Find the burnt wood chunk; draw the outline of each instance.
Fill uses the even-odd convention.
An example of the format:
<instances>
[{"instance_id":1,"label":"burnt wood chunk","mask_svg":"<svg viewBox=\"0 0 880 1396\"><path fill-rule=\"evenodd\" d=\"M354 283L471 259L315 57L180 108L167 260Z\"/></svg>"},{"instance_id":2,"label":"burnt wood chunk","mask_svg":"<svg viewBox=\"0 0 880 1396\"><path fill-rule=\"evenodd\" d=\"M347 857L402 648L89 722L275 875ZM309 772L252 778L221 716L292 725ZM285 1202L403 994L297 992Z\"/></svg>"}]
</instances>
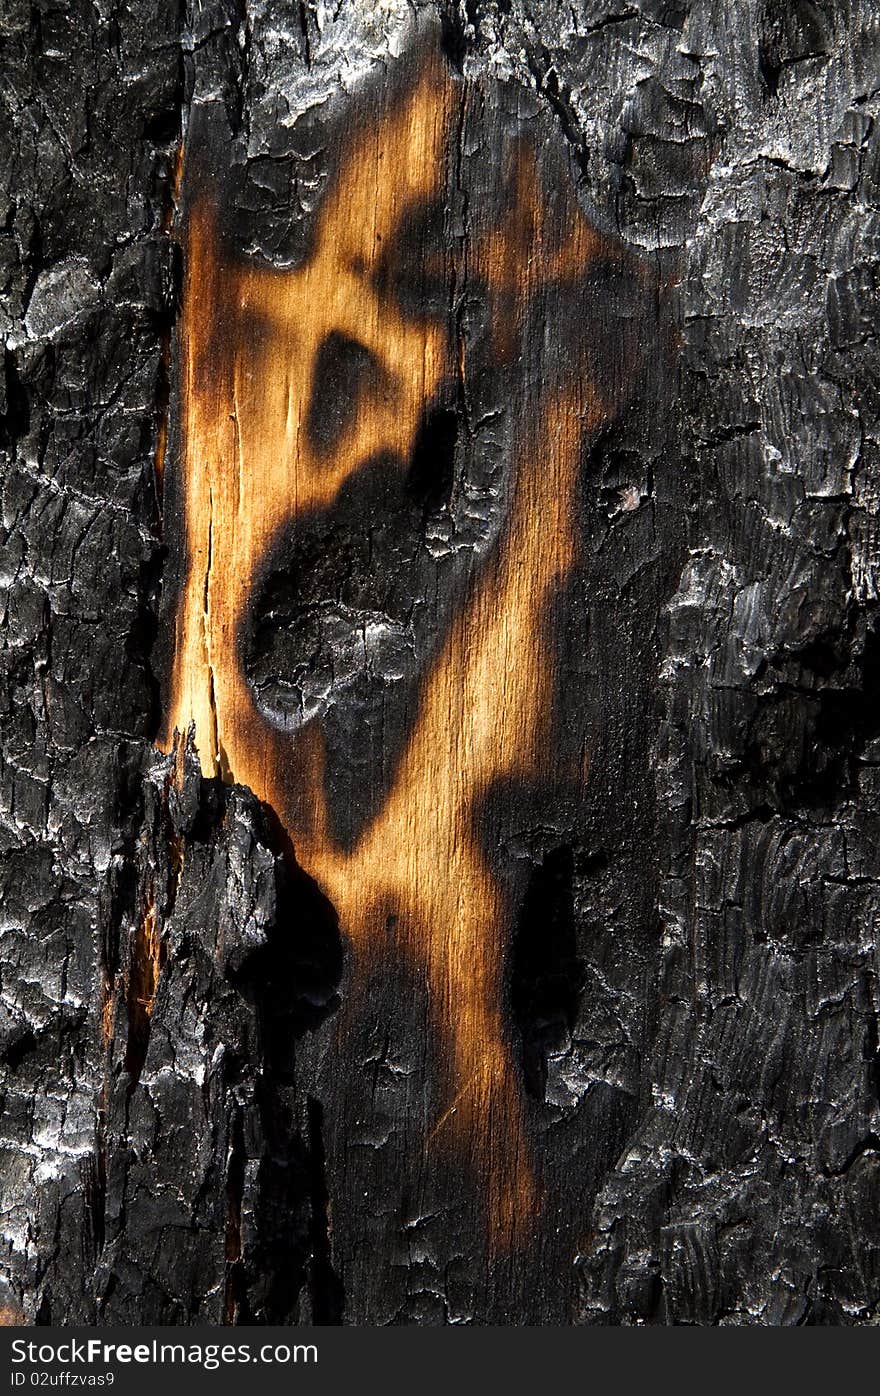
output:
<instances>
[{"instance_id":1,"label":"burnt wood chunk","mask_svg":"<svg viewBox=\"0 0 880 1396\"><path fill-rule=\"evenodd\" d=\"M720 0L560 6L549 0L286 3L276 0L101 6L9 0L0 16L0 440L3 516L0 959L0 1321L66 1324L872 1324L880 1319L880 1037L878 1025L880 678L876 312L878 37L872 0L726 6Z\"/></svg>"}]
</instances>

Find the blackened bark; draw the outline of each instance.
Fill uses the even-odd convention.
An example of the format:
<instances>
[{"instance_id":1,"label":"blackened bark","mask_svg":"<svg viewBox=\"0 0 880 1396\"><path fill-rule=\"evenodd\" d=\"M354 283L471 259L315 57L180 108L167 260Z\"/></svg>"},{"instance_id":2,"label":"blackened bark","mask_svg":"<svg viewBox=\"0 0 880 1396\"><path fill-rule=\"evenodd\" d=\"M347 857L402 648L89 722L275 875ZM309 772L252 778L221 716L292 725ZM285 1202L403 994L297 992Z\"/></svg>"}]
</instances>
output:
<instances>
[{"instance_id":1,"label":"blackened bark","mask_svg":"<svg viewBox=\"0 0 880 1396\"><path fill-rule=\"evenodd\" d=\"M875 1321L880 1264L876 769L880 762L875 291L880 53L872 0L608 5L489 0L432 10L450 69L489 95L460 179L475 206L504 122L533 127L595 226L631 257L633 300L612 280L611 337L637 325L638 371L589 447L580 489L579 563L559 598L556 722L560 751L587 756L585 780L489 791L487 809L520 910L506 959L506 1006L545 1203L527 1243L499 1255L488 1245L473 1169L423 1152L437 1052L424 980L393 946L356 979L334 908L300 869L278 816L246 790L203 777L190 745L158 753L174 605L182 583L179 367L174 345L188 176L223 189L223 233L239 257L288 266L304 255L344 136L345 95L406 61L415 28L409 6L250 4L12 4L0 16L4 377L0 386L4 548L2 802L2 1297L5 1314L39 1322L648 1323L854 1324ZM467 408L450 396L428 421L409 475L416 534L478 457L459 426ZM289 596L276 588L251 634L250 675L270 705L300 658ZM335 735L343 754L363 734L367 698ZM332 363L315 439L334 429ZM367 491L343 521L350 538L375 500Z\"/></svg>"}]
</instances>

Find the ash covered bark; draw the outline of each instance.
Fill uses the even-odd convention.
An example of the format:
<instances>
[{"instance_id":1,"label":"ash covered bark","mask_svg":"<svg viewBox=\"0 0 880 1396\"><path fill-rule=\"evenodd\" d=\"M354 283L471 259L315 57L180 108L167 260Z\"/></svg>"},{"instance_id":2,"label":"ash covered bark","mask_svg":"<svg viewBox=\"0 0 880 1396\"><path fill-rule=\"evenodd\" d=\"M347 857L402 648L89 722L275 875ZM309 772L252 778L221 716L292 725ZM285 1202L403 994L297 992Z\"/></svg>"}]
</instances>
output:
<instances>
[{"instance_id":1,"label":"ash covered bark","mask_svg":"<svg viewBox=\"0 0 880 1396\"><path fill-rule=\"evenodd\" d=\"M566 148L584 205L653 267L677 336L676 366L595 445L583 479L582 564L562 607L571 621L560 659L562 728L590 734L585 789L541 810L513 852L525 893L509 964L510 1007L550 1204L530 1245L511 1257L486 1255L465 1170L425 1178L411 1135L426 1082L423 986L378 965L364 1003L350 1005L334 913L294 870L278 828L247 792L203 781L186 750L159 757L159 592L174 593L163 546L180 522L156 475L174 366L168 354L179 272L170 227L179 136L210 125L236 189L227 215L243 250L274 261L295 257L325 188L325 104L405 48L413 19L407 6L238 4L17 5L0 16L3 534L2 941L2 1305L30 1321L859 1323L875 1321L880 1264L877 983L878 451L874 414L880 49L872 2L469 3L441 11L450 62L527 88Z\"/></svg>"}]
</instances>

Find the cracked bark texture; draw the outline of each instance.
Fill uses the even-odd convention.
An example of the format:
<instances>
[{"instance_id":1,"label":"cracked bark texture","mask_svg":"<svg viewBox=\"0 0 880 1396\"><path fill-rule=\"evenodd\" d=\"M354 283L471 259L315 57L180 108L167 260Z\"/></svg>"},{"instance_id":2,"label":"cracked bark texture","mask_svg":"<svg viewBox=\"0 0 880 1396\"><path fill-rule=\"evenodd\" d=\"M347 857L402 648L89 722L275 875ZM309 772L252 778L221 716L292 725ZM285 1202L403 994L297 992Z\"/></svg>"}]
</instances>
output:
<instances>
[{"instance_id":1,"label":"cracked bark texture","mask_svg":"<svg viewBox=\"0 0 880 1396\"><path fill-rule=\"evenodd\" d=\"M229 215L242 248L271 262L290 258L321 200L324 104L406 50L410 5L226 0L199 5L7 2L0 17L0 282L2 286L3 620L0 1306L29 1322L868 1324L876 1321L880 1257L880 1076L877 967L880 720L876 290L880 29L872 0L644 0L629 5L477 0L436 10L450 64L523 88L566 150L583 207L655 270L677 343L661 409L627 411L593 446L583 479L580 578L565 599L576 635L566 651L565 714L590 732L590 773L582 794L542 817L515 852L526 887L508 966L509 1006L549 1201L530 1243L501 1256L488 1253L464 1171L427 1176L410 1136L426 1081L424 985L378 964L361 1004L351 1005L346 947L332 908L292 863L276 822L248 791L203 778L187 745L158 754L163 653L159 600L179 583L167 566L174 497L163 498L165 439L175 459L173 330L181 277L172 216L179 141L208 123L235 184Z\"/></svg>"}]
</instances>

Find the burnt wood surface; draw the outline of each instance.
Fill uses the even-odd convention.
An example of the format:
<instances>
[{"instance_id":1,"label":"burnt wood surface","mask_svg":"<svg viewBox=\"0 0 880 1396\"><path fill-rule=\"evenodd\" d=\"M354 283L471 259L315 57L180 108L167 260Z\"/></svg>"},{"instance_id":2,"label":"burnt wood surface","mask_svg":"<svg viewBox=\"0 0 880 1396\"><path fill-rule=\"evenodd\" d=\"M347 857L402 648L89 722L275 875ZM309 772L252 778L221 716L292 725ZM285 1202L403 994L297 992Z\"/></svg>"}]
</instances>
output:
<instances>
[{"instance_id":1,"label":"burnt wood surface","mask_svg":"<svg viewBox=\"0 0 880 1396\"><path fill-rule=\"evenodd\" d=\"M880 989L877 978L880 707L876 293L880 36L873 0L471 1L445 4L7 0L0 11L0 437L3 513L0 973L0 1310L6 1323L859 1324L877 1322L880 1275ZM306 508L258 473L285 456L266 406L307 330L312 388L293 415L317 484ZM317 321L342 274L326 253L346 248L362 325ZM402 391L382 358L394 330L405 362L437 363L420 396ZM451 784L466 790L469 843L437 835ZM443 764L444 741L478 753L483 710L500 724L494 758ZM455 891L472 918L463 962L441 912ZM185 645L187 597L197 597L207 663ZM402 848L418 875L372 892ZM237 452L245 477L226 515L221 495ZM223 551L243 510L258 541ZM366 420L371 449L348 458L344 442ZM211 547L200 563L194 526L205 515ZM464 714L445 722L458 680Z\"/></svg>"}]
</instances>

